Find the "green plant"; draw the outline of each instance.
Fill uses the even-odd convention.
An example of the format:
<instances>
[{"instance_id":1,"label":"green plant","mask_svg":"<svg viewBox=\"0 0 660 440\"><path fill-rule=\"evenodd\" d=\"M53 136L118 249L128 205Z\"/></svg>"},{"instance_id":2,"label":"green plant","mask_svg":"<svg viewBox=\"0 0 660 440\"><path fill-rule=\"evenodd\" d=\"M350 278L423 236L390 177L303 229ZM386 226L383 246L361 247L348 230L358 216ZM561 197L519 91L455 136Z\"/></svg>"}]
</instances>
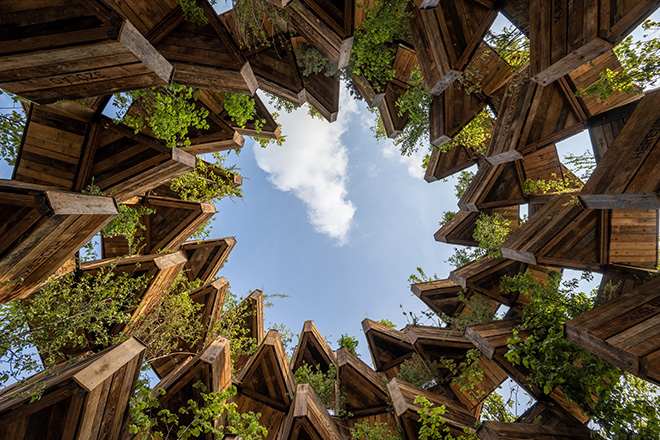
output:
<instances>
[{"instance_id":1,"label":"green plant","mask_svg":"<svg viewBox=\"0 0 660 440\"><path fill-rule=\"evenodd\" d=\"M450 428L443 417L447 410L444 405L438 406L434 406L427 398L420 396L415 396L414 403L420 406L418 412L421 425L419 433L419 440L477 440L474 430L464 428L464 435L454 436L451 432Z\"/></svg>"},{"instance_id":2,"label":"green plant","mask_svg":"<svg viewBox=\"0 0 660 440\"><path fill-rule=\"evenodd\" d=\"M345 348L353 354L359 356L356 350L359 343L356 338L347 334L343 334L337 341L338 346Z\"/></svg>"},{"instance_id":3,"label":"green plant","mask_svg":"<svg viewBox=\"0 0 660 440\"><path fill-rule=\"evenodd\" d=\"M642 38L636 41L632 35L624 39L619 45L614 48L614 52L621 63L622 68L619 72L608 69L599 72L599 80L585 89L581 90L575 95L579 96L596 97L600 99L607 99L615 90L630 94L639 93L646 87L655 85L660 77L660 39L657 38L657 34L660 29L660 23L647 19L642 25L645 33Z\"/></svg>"},{"instance_id":4,"label":"green plant","mask_svg":"<svg viewBox=\"0 0 660 440\"><path fill-rule=\"evenodd\" d=\"M459 175L456 183L454 187L456 197L459 199L464 195L472 181L474 177L474 173L470 171L462 170Z\"/></svg>"},{"instance_id":5,"label":"green plant","mask_svg":"<svg viewBox=\"0 0 660 440\"><path fill-rule=\"evenodd\" d=\"M439 377L439 371L437 362L428 360L424 360L415 353L411 358L405 360L400 366L397 377L402 380L424 389L435 389L438 384L437 380Z\"/></svg>"},{"instance_id":6,"label":"green plant","mask_svg":"<svg viewBox=\"0 0 660 440\"><path fill-rule=\"evenodd\" d=\"M192 386L200 392L201 402L190 399L175 412L161 408L158 398L154 396L145 381L140 381L135 397L130 401L130 412L133 423L129 427L130 433L136 435L139 440L154 440L164 438L182 440L193 438L199 438L202 434L211 433L220 438L224 437L225 431L236 435L246 440L261 440L267 437L268 431L258 422L262 414L250 412L243 414L238 413L237 404L228 400L237 393L236 387L230 386L226 391L208 392L202 382L197 382ZM227 426L218 425L220 418L227 418ZM157 393L161 396L166 394L165 389L158 389Z\"/></svg>"},{"instance_id":7,"label":"green plant","mask_svg":"<svg viewBox=\"0 0 660 440\"><path fill-rule=\"evenodd\" d=\"M403 437L400 432L392 433L386 423L376 422L372 424L367 420L361 423L356 423L350 430L352 440L403 440Z\"/></svg>"},{"instance_id":8,"label":"green plant","mask_svg":"<svg viewBox=\"0 0 660 440\"><path fill-rule=\"evenodd\" d=\"M476 221L476 225L473 234L473 238L477 241L479 248L485 250L487 255L491 257L501 257L500 247L504 242L512 230L512 224L511 220L505 218L500 214L488 215L481 211Z\"/></svg>"},{"instance_id":9,"label":"green plant","mask_svg":"<svg viewBox=\"0 0 660 440\"><path fill-rule=\"evenodd\" d=\"M169 188L178 193L182 200L197 202L215 202L220 200L225 197L242 197L242 189L234 185L234 176L237 172L234 167L225 167L224 163L227 156L223 155L219 152L212 153L215 162L208 162L198 159L195 168L189 172L172 180Z\"/></svg>"},{"instance_id":10,"label":"green plant","mask_svg":"<svg viewBox=\"0 0 660 440\"><path fill-rule=\"evenodd\" d=\"M474 117L458 132L454 139L441 145L437 148L444 152L448 152L458 146L463 146L476 155L481 155L485 154L492 133L494 122L494 116L487 107L476 113Z\"/></svg>"},{"instance_id":11,"label":"green plant","mask_svg":"<svg viewBox=\"0 0 660 440\"><path fill-rule=\"evenodd\" d=\"M503 60L517 70L526 64L529 59L529 39L518 28L514 27L508 28L504 26L500 33L495 33L488 31L484 39Z\"/></svg>"},{"instance_id":12,"label":"green plant","mask_svg":"<svg viewBox=\"0 0 660 440\"><path fill-rule=\"evenodd\" d=\"M391 328L396 328L396 324L394 324L391 320L384 318L377 321L377 322Z\"/></svg>"},{"instance_id":13,"label":"green plant","mask_svg":"<svg viewBox=\"0 0 660 440\"><path fill-rule=\"evenodd\" d=\"M323 74L329 77L334 76L338 71L337 67L331 63L327 57L320 52L313 46L305 42L297 46L295 50L296 64L302 69L301 72L304 76L308 76L312 74Z\"/></svg>"},{"instance_id":14,"label":"green plant","mask_svg":"<svg viewBox=\"0 0 660 440\"><path fill-rule=\"evenodd\" d=\"M388 81L395 77L392 65L396 51L395 42L404 40L410 33L409 22L413 15L405 10L409 0L381 0L376 2L368 9L367 14L360 27L356 30L351 55L354 66L353 70L357 74L362 74L371 84L374 89L379 89Z\"/></svg>"},{"instance_id":15,"label":"green plant","mask_svg":"<svg viewBox=\"0 0 660 440\"><path fill-rule=\"evenodd\" d=\"M304 362L294 373L294 378L298 384L307 383L312 387L320 399L327 408L334 408L335 404L335 386L337 379L337 372L335 366L331 364L326 372L323 372L318 364L313 368Z\"/></svg>"},{"instance_id":16,"label":"green plant","mask_svg":"<svg viewBox=\"0 0 660 440\"><path fill-rule=\"evenodd\" d=\"M425 87L419 67L416 66L412 72L409 81L410 87L397 99L396 104L398 108L398 113L400 117L408 116L407 122L404 128L394 140L394 144L399 147L402 155L408 156L417 151L420 145L427 145L429 142L429 107L433 98Z\"/></svg>"},{"instance_id":17,"label":"green plant","mask_svg":"<svg viewBox=\"0 0 660 440\"><path fill-rule=\"evenodd\" d=\"M481 417L485 420L496 421L511 423L516 421L517 417L513 411L514 407L514 402L512 398L509 398L505 401L503 397L496 390L492 392L484 399L483 404Z\"/></svg>"},{"instance_id":18,"label":"green plant","mask_svg":"<svg viewBox=\"0 0 660 440\"><path fill-rule=\"evenodd\" d=\"M199 129L209 129L207 121L208 109L196 105L198 92L196 89L174 84L169 86L124 92L114 95L113 104L123 117L116 119L114 123L123 123L134 129L136 133L147 130L157 138L165 141L168 147L188 146L192 143L188 137L188 130L192 127Z\"/></svg>"},{"instance_id":19,"label":"green plant","mask_svg":"<svg viewBox=\"0 0 660 440\"><path fill-rule=\"evenodd\" d=\"M448 223L452 219L453 219L456 214L456 212L448 211L444 211L443 214L442 218L439 222L439 226L442 227Z\"/></svg>"},{"instance_id":20,"label":"green plant","mask_svg":"<svg viewBox=\"0 0 660 440\"><path fill-rule=\"evenodd\" d=\"M223 102L223 106L231 120L235 122L239 127L244 128L248 122L253 121L255 125L256 131L261 131L261 129L265 123L265 120L255 118L257 114L256 102L251 96L243 94L226 92L222 92Z\"/></svg>"},{"instance_id":21,"label":"green plant","mask_svg":"<svg viewBox=\"0 0 660 440\"><path fill-rule=\"evenodd\" d=\"M420 283L439 280L440 279L437 274L427 275L421 267L416 268L417 274L414 273L409 276L408 281L410 285Z\"/></svg>"},{"instance_id":22,"label":"green plant","mask_svg":"<svg viewBox=\"0 0 660 440\"><path fill-rule=\"evenodd\" d=\"M578 192L582 189L583 184L579 179L567 177L568 176L558 177L555 173L551 173L551 179L545 180L541 179L537 180L527 178L523 184L523 191L527 194L543 194L550 193L557 194Z\"/></svg>"},{"instance_id":23,"label":"green plant","mask_svg":"<svg viewBox=\"0 0 660 440\"><path fill-rule=\"evenodd\" d=\"M26 115L19 103L20 99L19 97L8 92L0 89L0 96L4 94L10 98L12 105L10 108L5 108L0 114L0 156L11 166L15 165L17 156L20 146L23 132L26 122Z\"/></svg>"}]
</instances>

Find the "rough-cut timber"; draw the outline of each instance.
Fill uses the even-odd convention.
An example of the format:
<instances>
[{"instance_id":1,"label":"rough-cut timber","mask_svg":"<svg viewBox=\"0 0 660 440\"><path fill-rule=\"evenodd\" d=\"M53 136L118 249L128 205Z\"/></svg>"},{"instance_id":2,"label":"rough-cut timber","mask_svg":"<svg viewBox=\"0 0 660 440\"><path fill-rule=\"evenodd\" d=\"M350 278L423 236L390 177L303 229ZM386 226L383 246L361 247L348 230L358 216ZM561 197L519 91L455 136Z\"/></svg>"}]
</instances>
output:
<instances>
[{"instance_id":1,"label":"rough-cut timber","mask_svg":"<svg viewBox=\"0 0 660 440\"><path fill-rule=\"evenodd\" d=\"M191 202L155 196L148 196L131 200L125 204L135 209L147 208L156 211L141 218L141 223L145 226L145 230L139 229L135 236L137 240L144 240L136 243L142 254L149 254L164 250L178 250L183 243L215 214L215 208L213 204ZM117 257L129 254L130 250L127 239L123 236L116 236L102 239L103 258Z\"/></svg>"},{"instance_id":2,"label":"rough-cut timber","mask_svg":"<svg viewBox=\"0 0 660 440\"><path fill-rule=\"evenodd\" d=\"M411 285L411 291L418 297L432 310L441 316L444 314L450 317L456 317L472 313L458 294L462 291L466 301L476 295L476 299L482 303L486 303L490 302L494 313L499 306L499 303L471 290L466 289L462 286L449 279L444 279L419 283Z\"/></svg>"},{"instance_id":3,"label":"rough-cut timber","mask_svg":"<svg viewBox=\"0 0 660 440\"><path fill-rule=\"evenodd\" d=\"M338 409L351 413L353 418L361 418L372 415L386 413L388 409L388 396L386 387L381 376L355 355L343 347L336 351L337 361L337 371L340 390L345 398Z\"/></svg>"},{"instance_id":4,"label":"rough-cut timber","mask_svg":"<svg viewBox=\"0 0 660 440\"><path fill-rule=\"evenodd\" d=\"M195 241L187 242L181 246L181 250L186 253L187 261L184 270L189 280L201 279L205 283L211 282L224 264L235 245L236 241L234 237L223 238L203 241L199 242Z\"/></svg>"},{"instance_id":5,"label":"rough-cut timber","mask_svg":"<svg viewBox=\"0 0 660 440\"><path fill-rule=\"evenodd\" d=\"M658 170L660 147L660 90L645 95L614 140L580 194L580 199L588 208L599 209L660 209L660 174Z\"/></svg>"},{"instance_id":6,"label":"rough-cut timber","mask_svg":"<svg viewBox=\"0 0 660 440\"><path fill-rule=\"evenodd\" d=\"M526 440L532 438L536 440L590 440L601 437L596 434L595 438L589 429L583 426L581 428L571 427L548 426L544 424L534 423L510 423L504 422L486 421L477 431L478 438L482 440Z\"/></svg>"},{"instance_id":7,"label":"rough-cut timber","mask_svg":"<svg viewBox=\"0 0 660 440\"><path fill-rule=\"evenodd\" d=\"M426 398L435 406L445 406L446 412L442 417L449 429L449 433L455 436L464 435L464 429L474 431L478 420L459 402L451 399L444 395L425 390L398 379L394 378L388 384L388 389L392 402L394 413L399 421L406 440L416 440L421 426L417 412L421 407L414 403L415 396L421 396Z\"/></svg>"},{"instance_id":8,"label":"rough-cut timber","mask_svg":"<svg viewBox=\"0 0 660 440\"><path fill-rule=\"evenodd\" d=\"M335 440L346 440L346 436L342 432L339 426L335 423L319 398L309 384L299 384L296 388L292 411L290 411L282 426L281 434L277 439L284 440L305 440L312 439Z\"/></svg>"},{"instance_id":9,"label":"rough-cut timber","mask_svg":"<svg viewBox=\"0 0 660 440\"><path fill-rule=\"evenodd\" d=\"M476 212L490 208L509 206L525 203L527 196L522 185L524 181L524 172L519 164L513 162L491 165L485 161L481 161L479 168L458 203L459 210Z\"/></svg>"},{"instance_id":10,"label":"rough-cut timber","mask_svg":"<svg viewBox=\"0 0 660 440\"><path fill-rule=\"evenodd\" d=\"M409 5L408 10L415 14L411 24L414 45L425 84L431 94L438 95L461 75L482 40L483 36L495 19L497 11L493 5L487 6L473 0L441 0L435 9L421 10L413 5Z\"/></svg>"},{"instance_id":11,"label":"rough-cut timber","mask_svg":"<svg viewBox=\"0 0 660 440\"><path fill-rule=\"evenodd\" d=\"M387 137L394 138L402 132L408 122L409 116L409 112L407 112L402 115L399 114L399 108L397 104L398 99L406 92L406 88L394 82L390 82L386 84L385 89L384 96L378 107L381 118Z\"/></svg>"},{"instance_id":12,"label":"rough-cut timber","mask_svg":"<svg viewBox=\"0 0 660 440\"><path fill-rule=\"evenodd\" d=\"M482 41L465 70L466 74L462 81L455 81L441 94L433 97L433 102L430 109L430 140L432 145L438 146L453 139L474 117L480 111L488 104L493 102L493 95L505 86L513 71L512 67L505 61L490 47Z\"/></svg>"},{"instance_id":13,"label":"rough-cut timber","mask_svg":"<svg viewBox=\"0 0 660 440\"><path fill-rule=\"evenodd\" d=\"M390 379L398 375L400 364L413 356L414 348L405 336L403 332L371 320L367 318L361 322L367 341L371 355L374 367L377 372L383 372Z\"/></svg>"},{"instance_id":14,"label":"rough-cut timber","mask_svg":"<svg viewBox=\"0 0 660 440\"><path fill-rule=\"evenodd\" d=\"M501 250L504 257L532 264L549 265L580 269L593 268L598 269L607 264L621 264L644 268L651 268L657 265L657 243L658 229L657 210L600 210L586 209L576 203L575 195L565 194L553 197L524 224L510 235L502 245Z\"/></svg>"},{"instance_id":15,"label":"rough-cut timber","mask_svg":"<svg viewBox=\"0 0 660 440\"><path fill-rule=\"evenodd\" d=\"M194 414L190 412L186 414L179 414L179 408L188 408L190 399L201 407L205 403L202 393L210 393L224 391L231 385L230 341L222 337L218 337L204 348L205 349L172 372L153 388L151 397L157 399L160 407L179 415L180 426L188 426L194 419ZM211 433L202 433L197 439L212 440L216 437ZM176 439L175 432L167 436L163 440ZM125 438L137 439L141 438L139 433L134 436L126 436ZM161 431L168 432L167 427L159 425ZM216 428L219 424L218 419L211 422ZM194 385L200 382L204 389ZM165 390L164 394L159 390Z\"/></svg>"},{"instance_id":16,"label":"rough-cut timber","mask_svg":"<svg viewBox=\"0 0 660 440\"><path fill-rule=\"evenodd\" d=\"M572 428L577 431L587 429L583 424L559 406L550 401L537 401L520 416L517 421L521 423L539 423L548 426L556 426Z\"/></svg>"},{"instance_id":17,"label":"rough-cut timber","mask_svg":"<svg viewBox=\"0 0 660 440\"><path fill-rule=\"evenodd\" d=\"M545 1L541 0L531 0L529 4L530 16L529 27L531 76L533 81L543 85L547 85L606 52L619 43L659 6L657 0L636 0L621 2L614 0L601 0L597 1L585 0L570 1L566 0Z\"/></svg>"},{"instance_id":18,"label":"rough-cut timber","mask_svg":"<svg viewBox=\"0 0 660 440\"><path fill-rule=\"evenodd\" d=\"M544 394L542 390L528 379L530 372L524 366L513 364L504 356L508 351L508 340L513 338L513 331L520 325L520 321L516 319L511 319L467 326L464 336L469 340L486 356L500 366L508 375L537 400L549 400L570 414L581 423L585 423L589 419L575 403L568 402L559 387L553 389L549 395ZM531 330L519 330L518 336L522 341L531 334Z\"/></svg>"},{"instance_id":19,"label":"rough-cut timber","mask_svg":"<svg viewBox=\"0 0 660 440\"><path fill-rule=\"evenodd\" d=\"M144 35L151 40L154 32L158 25L177 15L176 9L179 9L179 0L161 0L157 2L147 2L143 0L103 0L103 3L115 13L119 15L124 19L129 21Z\"/></svg>"},{"instance_id":20,"label":"rough-cut timber","mask_svg":"<svg viewBox=\"0 0 660 440\"><path fill-rule=\"evenodd\" d=\"M263 294L262 290L255 290L238 306L244 319L240 324L243 328L247 330L243 336L249 338L253 338L257 343L261 343L266 336L264 328L264 317ZM236 371L240 371L245 364L251 357L246 355L234 360L234 367Z\"/></svg>"},{"instance_id":21,"label":"rough-cut timber","mask_svg":"<svg viewBox=\"0 0 660 440\"><path fill-rule=\"evenodd\" d=\"M541 86L529 80L526 76L526 67L509 82L485 157L490 164L497 164L517 160L549 144L568 138L584 129L587 116L564 78L545 86Z\"/></svg>"},{"instance_id":22,"label":"rough-cut timber","mask_svg":"<svg viewBox=\"0 0 660 440\"><path fill-rule=\"evenodd\" d=\"M109 222L119 214L115 201L111 197L95 196L58 190L50 187L0 179L0 234L3 238L0 242L0 283L4 283L0 289L0 303L26 297L54 273Z\"/></svg>"},{"instance_id":23,"label":"rough-cut timber","mask_svg":"<svg viewBox=\"0 0 660 440\"><path fill-rule=\"evenodd\" d=\"M200 322L202 331L198 340L191 343L190 341L180 340L174 354L154 360L149 363L154 371L161 379L167 376L186 360L197 354L206 344L211 342L210 337L215 325L220 317L229 283L227 279L223 277L207 284L205 284L190 292L190 299L201 306L195 318Z\"/></svg>"},{"instance_id":24,"label":"rough-cut timber","mask_svg":"<svg viewBox=\"0 0 660 440\"><path fill-rule=\"evenodd\" d=\"M451 272L448 278L463 288L486 296L501 304L520 310L531 302L531 298L519 292L505 292L499 287L502 277L507 276L511 277L529 271L534 279L542 283L548 280L548 270L560 270L542 266L538 266L503 258L496 258L488 257L471 262Z\"/></svg>"},{"instance_id":25,"label":"rough-cut timber","mask_svg":"<svg viewBox=\"0 0 660 440\"><path fill-rule=\"evenodd\" d=\"M175 83L188 86L253 95L259 85L250 65L241 54L231 34L207 1L203 1L199 3L209 24L201 26L184 19L183 10L178 9L156 28L150 36L150 40L158 50L175 68L173 79Z\"/></svg>"},{"instance_id":26,"label":"rough-cut timber","mask_svg":"<svg viewBox=\"0 0 660 440\"><path fill-rule=\"evenodd\" d=\"M139 375L145 350L145 346L134 337L125 342L74 364L57 366L54 374L38 373L22 383L15 384L0 391L0 438L16 440L44 439L113 440L120 438L121 430L128 416L128 403ZM31 402L30 392L36 388L43 390L41 398Z\"/></svg>"},{"instance_id":27,"label":"rough-cut timber","mask_svg":"<svg viewBox=\"0 0 660 440\"><path fill-rule=\"evenodd\" d=\"M477 246L478 242L473 237L479 213L475 212L459 210L454 216L437 231L434 235L435 240L439 242L468 246ZM511 229L518 227L520 223L519 212L519 205L513 205L482 210L486 215L493 216L499 215L506 220L511 221L510 225Z\"/></svg>"},{"instance_id":28,"label":"rough-cut timber","mask_svg":"<svg viewBox=\"0 0 660 440\"><path fill-rule=\"evenodd\" d=\"M291 359L291 370L294 372L303 365L306 364L314 368L318 367L322 372L327 372L329 368L337 363L336 356L312 321L307 320L304 324L298 342Z\"/></svg>"},{"instance_id":29,"label":"rough-cut timber","mask_svg":"<svg viewBox=\"0 0 660 440\"><path fill-rule=\"evenodd\" d=\"M660 280L655 279L638 288L600 306L566 323L564 328L566 338L597 356L630 373L660 385L660 294L658 289Z\"/></svg>"},{"instance_id":30,"label":"rough-cut timber","mask_svg":"<svg viewBox=\"0 0 660 440\"><path fill-rule=\"evenodd\" d=\"M39 2L4 2L0 7L0 14L3 18L0 36L0 88L17 94L27 99L43 104L65 99L77 99L170 84L174 68L129 21L122 20L118 15L105 11L100 1L72 2L57 0L46 0Z\"/></svg>"},{"instance_id":31,"label":"rough-cut timber","mask_svg":"<svg viewBox=\"0 0 660 440\"><path fill-rule=\"evenodd\" d=\"M27 122L13 175L14 180L47 185L69 190L80 191L93 184L106 194L111 194L120 201L145 192L192 170L195 165L195 157L176 148L167 148L163 142L147 134L135 134L134 130L122 124L116 124L109 118L99 114L107 102L89 99L84 107L75 108L75 103L58 103L45 106L31 105L28 114Z\"/></svg>"},{"instance_id":32,"label":"rough-cut timber","mask_svg":"<svg viewBox=\"0 0 660 440\"><path fill-rule=\"evenodd\" d=\"M477 163L478 154L474 153L471 149L466 148L461 145L457 145L446 152L434 148L431 154L424 177L425 181L429 183L441 180L460 171L470 167ZM433 114L433 110L436 100L434 99L431 109L431 114ZM431 116L433 122L438 116Z\"/></svg>"},{"instance_id":33,"label":"rough-cut timber","mask_svg":"<svg viewBox=\"0 0 660 440\"><path fill-rule=\"evenodd\" d=\"M639 99L615 108L590 118L587 123L594 156L597 164L600 163L605 154L621 131L639 103Z\"/></svg>"},{"instance_id":34,"label":"rough-cut timber","mask_svg":"<svg viewBox=\"0 0 660 440\"><path fill-rule=\"evenodd\" d=\"M287 9L292 26L310 44L322 54L326 56L331 63L341 69L348 65L353 42L354 28L355 2L351 0L332 1L328 0L293 0Z\"/></svg>"},{"instance_id":35,"label":"rough-cut timber","mask_svg":"<svg viewBox=\"0 0 660 440\"><path fill-rule=\"evenodd\" d=\"M279 334L276 330L270 330L256 352L242 369L237 379L237 386L238 392L233 401L238 405L237 409L240 414L250 411L261 414L260 423L268 430L267 440L279 439L280 429L285 416L289 411L294 395L294 381Z\"/></svg>"}]
</instances>

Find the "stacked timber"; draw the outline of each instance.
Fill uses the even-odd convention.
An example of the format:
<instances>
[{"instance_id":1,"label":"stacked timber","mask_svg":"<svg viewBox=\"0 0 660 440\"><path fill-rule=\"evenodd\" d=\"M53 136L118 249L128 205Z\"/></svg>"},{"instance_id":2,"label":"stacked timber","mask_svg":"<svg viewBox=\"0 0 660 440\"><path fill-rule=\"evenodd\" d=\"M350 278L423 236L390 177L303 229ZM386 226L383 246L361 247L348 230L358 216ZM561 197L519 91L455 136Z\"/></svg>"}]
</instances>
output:
<instances>
[{"instance_id":1,"label":"stacked timber","mask_svg":"<svg viewBox=\"0 0 660 440\"><path fill-rule=\"evenodd\" d=\"M371 320L368 318L362 321L362 325L372 358L372 362L377 372L383 372L388 379L397 377L401 364L412 357L414 353L414 348L408 340L403 332Z\"/></svg>"},{"instance_id":2,"label":"stacked timber","mask_svg":"<svg viewBox=\"0 0 660 440\"><path fill-rule=\"evenodd\" d=\"M51 103L63 99L77 99L109 94L123 91L167 85L172 79L174 68L131 22L108 10L101 0L79 1L46 0L37 2L4 2L0 9L3 20L3 29L0 44L0 88L41 104Z\"/></svg>"},{"instance_id":3,"label":"stacked timber","mask_svg":"<svg viewBox=\"0 0 660 440\"><path fill-rule=\"evenodd\" d=\"M0 248L0 303L24 298L37 289L110 221L119 214L115 201L109 197L88 195L61 190L53 187L0 179L0 226L3 238Z\"/></svg>"},{"instance_id":4,"label":"stacked timber","mask_svg":"<svg viewBox=\"0 0 660 440\"><path fill-rule=\"evenodd\" d=\"M0 438L24 440L35 438L80 439L119 439L128 417L128 404L139 376L146 347L134 337L123 343L70 365L63 364L49 374L41 373L0 391ZM41 399L32 399L33 393L40 393Z\"/></svg>"},{"instance_id":5,"label":"stacked timber","mask_svg":"<svg viewBox=\"0 0 660 440\"><path fill-rule=\"evenodd\" d=\"M308 320L304 324L296 347L291 358L291 371L294 372L303 365L314 366L326 374L331 366L336 366L337 361L336 356L313 322Z\"/></svg>"}]
</instances>

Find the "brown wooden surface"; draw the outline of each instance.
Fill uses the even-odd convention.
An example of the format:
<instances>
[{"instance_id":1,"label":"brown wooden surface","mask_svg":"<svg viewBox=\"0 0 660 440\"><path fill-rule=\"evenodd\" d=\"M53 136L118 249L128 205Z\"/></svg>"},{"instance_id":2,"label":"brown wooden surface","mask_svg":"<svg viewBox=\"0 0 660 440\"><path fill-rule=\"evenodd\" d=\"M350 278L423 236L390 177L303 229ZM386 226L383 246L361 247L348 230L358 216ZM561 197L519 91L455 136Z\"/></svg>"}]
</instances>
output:
<instances>
[{"instance_id":1,"label":"brown wooden surface","mask_svg":"<svg viewBox=\"0 0 660 440\"><path fill-rule=\"evenodd\" d=\"M341 410L349 412L353 418L360 418L388 412L388 395L386 386L381 376L363 361L345 348L341 347L336 351L337 361L337 375L340 391L345 399L342 406L337 408L341 413Z\"/></svg>"},{"instance_id":2,"label":"brown wooden surface","mask_svg":"<svg viewBox=\"0 0 660 440\"><path fill-rule=\"evenodd\" d=\"M211 282L216 276L218 272L225 263L236 242L235 237L227 237L218 239L199 241L186 242L181 246L181 250L186 253L187 261L184 270L189 280L201 279L205 283Z\"/></svg>"},{"instance_id":3,"label":"brown wooden surface","mask_svg":"<svg viewBox=\"0 0 660 440\"><path fill-rule=\"evenodd\" d=\"M592 310L566 323L564 328L566 338L605 360L626 371L660 385L660 319L660 295L657 290L660 280L655 279Z\"/></svg>"},{"instance_id":4,"label":"brown wooden surface","mask_svg":"<svg viewBox=\"0 0 660 440\"><path fill-rule=\"evenodd\" d=\"M459 210L453 217L433 235L436 241L452 244L470 246L477 246L478 244L473 236L479 214L478 212L463 211ZM482 211L491 216L499 215L503 218L511 222L511 228L518 227L520 222L518 205L506 206L496 208L486 209Z\"/></svg>"},{"instance_id":5,"label":"brown wooden surface","mask_svg":"<svg viewBox=\"0 0 660 440\"><path fill-rule=\"evenodd\" d=\"M517 421L523 423L539 423L548 426L559 426L572 428L577 431L587 429L584 425L559 406L550 401L537 401L520 416Z\"/></svg>"},{"instance_id":6,"label":"brown wooden surface","mask_svg":"<svg viewBox=\"0 0 660 440\"><path fill-rule=\"evenodd\" d=\"M0 282L9 282L0 289L0 303L26 297L36 289L119 213L115 201L109 197L87 195L59 190L45 186L6 180L0 180L0 230L3 238L0 247Z\"/></svg>"},{"instance_id":7,"label":"brown wooden surface","mask_svg":"<svg viewBox=\"0 0 660 440\"><path fill-rule=\"evenodd\" d=\"M580 195L580 199L588 208L603 209L639 209L660 207L658 196L660 189L657 170L658 164L657 156L660 151L660 91L655 91L645 95L639 103L600 161L599 165L585 185Z\"/></svg>"},{"instance_id":8,"label":"brown wooden surface","mask_svg":"<svg viewBox=\"0 0 660 440\"><path fill-rule=\"evenodd\" d=\"M304 364L314 368L319 367L321 371L327 372L330 366L337 364L336 356L312 321L305 321L304 325L299 337L298 343L293 353L291 360L291 369L293 373Z\"/></svg>"},{"instance_id":9,"label":"brown wooden surface","mask_svg":"<svg viewBox=\"0 0 660 440\"><path fill-rule=\"evenodd\" d=\"M595 434L595 438L589 429L583 427L579 429L572 427L548 426L543 424L533 423L510 423L504 422L486 421L482 427L477 431L478 438L482 440L525 440L531 438L541 440L587 440L600 437Z\"/></svg>"},{"instance_id":10,"label":"brown wooden surface","mask_svg":"<svg viewBox=\"0 0 660 440\"><path fill-rule=\"evenodd\" d=\"M575 403L569 403L564 396L560 388L553 389L549 395L545 395L542 390L528 379L529 371L521 365L512 364L505 356L508 351L508 340L513 337L513 331L520 325L520 321L516 319L511 319L467 326L465 337L469 340L485 355L493 361L526 391L536 399L549 399L582 423L586 422L588 418ZM523 340L529 336L531 330L519 330L518 336Z\"/></svg>"},{"instance_id":11,"label":"brown wooden surface","mask_svg":"<svg viewBox=\"0 0 660 440\"><path fill-rule=\"evenodd\" d=\"M26 440L36 438L71 439L103 439L110 440L119 438L121 429L128 416L128 403L139 375L145 348L137 339L132 338L123 343L70 365L62 365L56 368L56 374L48 375L40 373L27 379L25 383L18 383L0 391L0 437L15 440ZM44 390L41 398L32 402L29 392L37 386Z\"/></svg>"},{"instance_id":12,"label":"brown wooden surface","mask_svg":"<svg viewBox=\"0 0 660 440\"><path fill-rule=\"evenodd\" d=\"M465 147L458 145L446 153L438 149L434 148L431 154L424 178L429 183L441 180L449 176L467 168L477 163L477 159L472 151L468 151Z\"/></svg>"},{"instance_id":13,"label":"brown wooden surface","mask_svg":"<svg viewBox=\"0 0 660 440\"><path fill-rule=\"evenodd\" d=\"M407 339L403 332L389 327L367 318L361 322L366 337L374 367L377 372L385 372L386 376L390 379L397 376L399 365L412 356L414 352L414 347Z\"/></svg>"},{"instance_id":14,"label":"brown wooden surface","mask_svg":"<svg viewBox=\"0 0 660 440\"><path fill-rule=\"evenodd\" d=\"M29 2L14 2L2 4L0 12L3 16L3 32L0 38L0 87L43 105L63 99L78 99L123 91L169 84L174 69L132 24L111 13L101 14L78 3L64 2L60 0L45 0L37 5ZM99 4L95 0L88 4Z\"/></svg>"},{"instance_id":15,"label":"brown wooden surface","mask_svg":"<svg viewBox=\"0 0 660 440\"><path fill-rule=\"evenodd\" d=\"M264 316L263 293L261 290L255 290L238 306L244 318L240 325L247 330L243 337L252 338L258 343L262 343L266 335L264 328ZM251 356L246 355L234 360L234 367L236 371L240 371Z\"/></svg>"},{"instance_id":16,"label":"brown wooden surface","mask_svg":"<svg viewBox=\"0 0 660 440\"><path fill-rule=\"evenodd\" d=\"M292 408L282 426L281 434L278 438L281 440L303 440L312 439L335 440L346 440L346 436L342 433L340 429L332 419L317 395L309 384L300 384L296 386L294 402Z\"/></svg>"},{"instance_id":17,"label":"brown wooden surface","mask_svg":"<svg viewBox=\"0 0 660 440\"><path fill-rule=\"evenodd\" d=\"M485 161L481 161L478 169L468 187L458 203L459 209L474 212L489 208L509 206L525 203L527 196L523 189L524 171L516 163L510 162L492 165Z\"/></svg>"}]
</instances>

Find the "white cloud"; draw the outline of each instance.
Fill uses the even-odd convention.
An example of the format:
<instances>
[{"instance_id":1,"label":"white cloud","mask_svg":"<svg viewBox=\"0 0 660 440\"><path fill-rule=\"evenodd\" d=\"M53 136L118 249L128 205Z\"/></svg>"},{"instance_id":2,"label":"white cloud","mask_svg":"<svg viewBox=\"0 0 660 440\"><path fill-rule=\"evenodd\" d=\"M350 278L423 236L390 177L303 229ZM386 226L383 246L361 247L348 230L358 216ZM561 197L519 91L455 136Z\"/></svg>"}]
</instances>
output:
<instances>
[{"instance_id":1,"label":"white cloud","mask_svg":"<svg viewBox=\"0 0 660 440\"><path fill-rule=\"evenodd\" d=\"M410 176L417 179L423 179L425 172L421 166L426 152L422 148L408 156L401 155L399 148L395 146L393 140L389 139L383 142L384 146L382 150L384 157L390 160L394 160L406 167Z\"/></svg>"},{"instance_id":2,"label":"white cloud","mask_svg":"<svg viewBox=\"0 0 660 440\"><path fill-rule=\"evenodd\" d=\"M347 182L348 150L341 140L341 136L346 132L351 116L357 113L357 104L342 90L339 115L336 122L332 123L322 120L309 118L306 107L289 114L282 112L279 122L287 139L281 147L272 145L264 149L255 144L254 152L258 166L269 174L268 178L278 190L292 193L306 204L309 219L315 230L332 238L341 246L346 244L356 208L348 198Z\"/></svg>"}]
</instances>

